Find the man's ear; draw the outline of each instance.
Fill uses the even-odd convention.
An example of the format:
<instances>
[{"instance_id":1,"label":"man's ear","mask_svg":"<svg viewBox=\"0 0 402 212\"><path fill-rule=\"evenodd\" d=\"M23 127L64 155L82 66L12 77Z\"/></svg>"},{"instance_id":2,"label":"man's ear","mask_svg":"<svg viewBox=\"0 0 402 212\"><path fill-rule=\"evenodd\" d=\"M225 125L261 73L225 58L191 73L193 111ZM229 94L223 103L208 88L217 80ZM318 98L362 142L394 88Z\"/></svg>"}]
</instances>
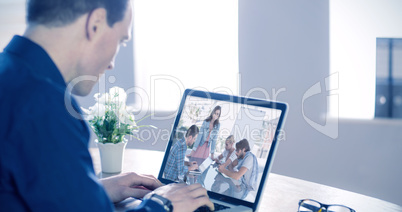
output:
<instances>
[{"instance_id":1,"label":"man's ear","mask_svg":"<svg viewBox=\"0 0 402 212\"><path fill-rule=\"evenodd\" d=\"M86 36L88 40L93 40L96 36L98 34L103 30L106 25L107 27L106 10L103 8L98 8L88 13L86 25Z\"/></svg>"}]
</instances>

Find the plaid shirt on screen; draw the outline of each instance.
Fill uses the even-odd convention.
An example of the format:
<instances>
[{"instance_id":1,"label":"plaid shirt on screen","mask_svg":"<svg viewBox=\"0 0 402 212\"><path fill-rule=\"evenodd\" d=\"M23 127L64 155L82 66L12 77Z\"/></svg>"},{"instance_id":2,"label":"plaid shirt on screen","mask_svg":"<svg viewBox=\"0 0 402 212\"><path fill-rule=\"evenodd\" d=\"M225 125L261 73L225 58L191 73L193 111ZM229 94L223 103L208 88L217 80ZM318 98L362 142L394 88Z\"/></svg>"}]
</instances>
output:
<instances>
[{"instance_id":1,"label":"plaid shirt on screen","mask_svg":"<svg viewBox=\"0 0 402 212\"><path fill-rule=\"evenodd\" d=\"M185 154L187 149L186 143L184 138L175 143L172 148L170 152L164 172L164 174L165 178L174 181L178 181L179 174L180 175L184 177L184 176L188 171L188 167L184 165Z\"/></svg>"}]
</instances>

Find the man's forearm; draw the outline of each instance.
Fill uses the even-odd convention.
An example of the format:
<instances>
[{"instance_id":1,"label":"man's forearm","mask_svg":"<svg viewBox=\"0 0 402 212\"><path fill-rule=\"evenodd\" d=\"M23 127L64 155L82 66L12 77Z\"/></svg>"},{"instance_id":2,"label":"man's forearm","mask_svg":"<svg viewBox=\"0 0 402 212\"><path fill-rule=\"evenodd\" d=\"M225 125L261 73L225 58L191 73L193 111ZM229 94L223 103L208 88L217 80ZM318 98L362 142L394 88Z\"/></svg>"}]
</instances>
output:
<instances>
[{"instance_id":1,"label":"man's forearm","mask_svg":"<svg viewBox=\"0 0 402 212\"><path fill-rule=\"evenodd\" d=\"M233 179L238 180L239 180L241 176L238 172L234 171L231 171L227 169L225 169L224 168L223 173Z\"/></svg>"}]
</instances>

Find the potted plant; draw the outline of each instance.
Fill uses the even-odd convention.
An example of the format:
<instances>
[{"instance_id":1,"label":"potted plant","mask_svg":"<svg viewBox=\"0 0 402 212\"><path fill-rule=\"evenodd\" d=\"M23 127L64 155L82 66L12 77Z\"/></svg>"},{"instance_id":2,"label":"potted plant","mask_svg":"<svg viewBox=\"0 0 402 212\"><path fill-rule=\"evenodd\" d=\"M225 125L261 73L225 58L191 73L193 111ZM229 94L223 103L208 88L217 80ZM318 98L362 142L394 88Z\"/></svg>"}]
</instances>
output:
<instances>
[{"instance_id":1,"label":"potted plant","mask_svg":"<svg viewBox=\"0 0 402 212\"><path fill-rule=\"evenodd\" d=\"M88 109L82 108L83 111L87 114L86 118L97 137L96 142L100 152L102 172L107 173L118 173L122 171L122 164L124 156L124 150L127 143L126 135L132 136L139 140L140 140L136 135L140 127L155 127L151 125L146 125L140 126L136 124L142 120L142 119L136 122L133 112L133 108L126 106L127 95L123 89L119 87L114 87L109 89L109 92L102 94L98 93L94 95L96 101L95 105Z\"/></svg>"}]
</instances>

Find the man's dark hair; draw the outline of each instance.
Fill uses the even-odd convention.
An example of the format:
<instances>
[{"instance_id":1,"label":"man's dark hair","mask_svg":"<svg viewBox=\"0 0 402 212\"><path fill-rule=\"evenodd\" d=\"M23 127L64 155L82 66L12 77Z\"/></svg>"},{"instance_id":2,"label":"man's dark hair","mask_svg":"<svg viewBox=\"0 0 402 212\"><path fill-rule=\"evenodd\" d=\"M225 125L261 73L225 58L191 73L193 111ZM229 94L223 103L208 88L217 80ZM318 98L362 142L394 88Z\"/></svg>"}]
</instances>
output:
<instances>
[{"instance_id":1,"label":"man's dark hair","mask_svg":"<svg viewBox=\"0 0 402 212\"><path fill-rule=\"evenodd\" d=\"M199 133L199 129L196 125L192 125L187 131L186 136L185 135L186 139L188 136L193 136L193 137L197 135Z\"/></svg>"},{"instance_id":2,"label":"man's dark hair","mask_svg":"<svg viewBox=\"0 0 402 212\"><path fill-rule=\"evenodd\" d=\"M250 151L250 148L249 143L247 139L242 139L242 140L236 143L236 149L238 150L245 149L246 152Z\"/></svg>"},{"instance_id":3,"label":"man's dark hair","mask_svg":"<svg viewBox=\"0 0 402 212\"><path fill-rule=\"evenodd\" d=\"M27 0L27 24L40 24L45 25L51 27L55 27L64 26L74 22L77 18L98 8L104 8L107 12L107 21L109 26L111 27L117 22L123 20L128 3L129 0Z\"/></svg>"}]
</instances>

